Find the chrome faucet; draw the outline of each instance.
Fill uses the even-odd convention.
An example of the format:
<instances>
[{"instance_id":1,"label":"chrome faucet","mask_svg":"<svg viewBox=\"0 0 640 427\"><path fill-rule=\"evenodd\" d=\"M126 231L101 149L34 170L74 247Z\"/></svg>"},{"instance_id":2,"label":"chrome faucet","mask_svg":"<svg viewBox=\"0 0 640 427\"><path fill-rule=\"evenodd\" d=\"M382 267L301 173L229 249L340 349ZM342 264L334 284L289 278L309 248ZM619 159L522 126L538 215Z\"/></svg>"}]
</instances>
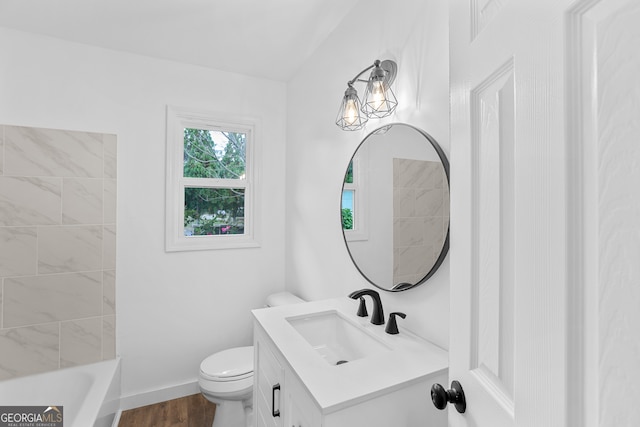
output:
<instances>
[{"instance_id":1,"label":"chrome faucet","mask_svg":"<svg viewBox=\"0 0 640 427\"><path fill-rule=\"evenodd\" d=\"M379 294L377 291L369 289L364 289L355 291L348 295L353 299L358 299L365 295L371 296L374 302L372 317L370 323L377 325L381 325L385 323L383 309L381 299Z\"/></svg>"}]
</instances>

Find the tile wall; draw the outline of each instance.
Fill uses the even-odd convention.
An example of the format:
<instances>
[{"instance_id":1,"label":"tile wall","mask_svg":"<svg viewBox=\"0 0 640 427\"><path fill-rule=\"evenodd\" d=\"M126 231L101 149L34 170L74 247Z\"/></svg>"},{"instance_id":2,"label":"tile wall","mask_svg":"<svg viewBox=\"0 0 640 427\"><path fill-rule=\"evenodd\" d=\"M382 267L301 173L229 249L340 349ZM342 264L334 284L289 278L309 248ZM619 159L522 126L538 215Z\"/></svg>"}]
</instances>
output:
<instances>
[{"instance_id":1,"label":"tile wall","mask_svg":"<svg viewBox=\"0 0 640 427\"><path fill-rule=\"evenodd\" d=\"M115 357L116 209L116 135L0 125L0 299L0 380L108 359Z\"/></svg>"},{"instance_id":2,"label":"tile wall","mask_svg":"<svg viewBox=\"0 0 640 427\"><path fill-rule=\"evenodd\" d=\"M393 188L393 244L394 248L393 275L394 286L400 283L417 283L430 271L438 257L445 239L449 224L449 194L445 171L440 162L409 159L393 158L394 183Z\"/></svg>"}]
</instances>

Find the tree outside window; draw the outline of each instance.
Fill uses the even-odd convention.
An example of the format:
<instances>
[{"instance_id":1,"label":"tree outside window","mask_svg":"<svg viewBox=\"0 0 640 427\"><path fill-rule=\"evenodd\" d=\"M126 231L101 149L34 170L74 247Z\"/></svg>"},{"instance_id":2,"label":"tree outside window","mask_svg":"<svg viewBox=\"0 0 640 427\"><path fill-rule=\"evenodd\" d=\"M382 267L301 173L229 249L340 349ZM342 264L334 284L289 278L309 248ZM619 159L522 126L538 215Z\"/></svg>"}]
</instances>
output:
<instances>
[{"instance_id":1,"label":"tree outside window","mask_svg":"<svg viewBox=\"0 0 640 427\"><path fill-rule=\"evenodd\" d=\"M203 178L219 180L244 180L246 172L246 134L242 133L189 128L184 128L184 163L183 176L187 178ZM223 234L244 234L245 188L224 188L189 186L184 189L185 206L184 211L184 236L218 235Z\"/></svg>"}]
</instances>

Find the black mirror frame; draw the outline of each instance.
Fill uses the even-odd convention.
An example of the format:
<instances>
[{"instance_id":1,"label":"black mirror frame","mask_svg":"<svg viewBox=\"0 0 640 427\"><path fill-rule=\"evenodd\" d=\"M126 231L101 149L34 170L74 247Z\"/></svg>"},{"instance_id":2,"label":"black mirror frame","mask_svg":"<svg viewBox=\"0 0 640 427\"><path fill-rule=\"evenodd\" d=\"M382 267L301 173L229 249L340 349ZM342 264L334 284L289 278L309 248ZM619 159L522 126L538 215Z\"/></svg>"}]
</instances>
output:
<instances>
[{"instance_id":1,"label":"black mirror frame","mask_svg":"<svg viewBox=\"0 0 640 427\"><path fill-rule=\"evenodd\" d=\"M444 261L449 250L450 228L450 220L447 229L446 237L440 253L434 264L427 274L419 281L415 284L405 283L396 284L392 289L385 288L373 282L361 269L356 262L352 254L347 241L342 224L341 210L342 206L342 200L340 200L340 208L338 212L339 223L342 231L343 237L347 251L354 265L360 274L372 285L382 290L389 292L400 292L412 289L424 283L435 274ZM448 191L451 192L450 183L450 171L449 162L443 150L434 138L429 134L421 129L406 123L397 122L388 124L374 130L367 135L358 145L350 159L348 164L352 161L360 148L371 136L387 131L392 127L396 125L406 126L415 130L427 139L437 154L443 166L447 181ZM344 177L341 192L341 197L344 190Z\"/></svg>"}]
</instances>

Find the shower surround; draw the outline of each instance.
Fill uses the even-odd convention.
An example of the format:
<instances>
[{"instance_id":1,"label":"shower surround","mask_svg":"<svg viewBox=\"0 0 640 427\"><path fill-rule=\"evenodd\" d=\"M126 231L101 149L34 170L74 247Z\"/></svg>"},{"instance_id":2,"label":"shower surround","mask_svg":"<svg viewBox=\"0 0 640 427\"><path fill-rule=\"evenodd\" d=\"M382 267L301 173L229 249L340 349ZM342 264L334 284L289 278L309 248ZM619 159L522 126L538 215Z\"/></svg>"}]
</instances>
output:
<instances>
[{"instance_id":1,"label":"shower surround","mask_svg":"<svg viewBox=\"0 0 640 427\"><path fill-rule=\"evenodd\" d=\"M0 304L0 380L115 358L116 202L116 135L0 125Z\"/></svg>"}]
</instances>

